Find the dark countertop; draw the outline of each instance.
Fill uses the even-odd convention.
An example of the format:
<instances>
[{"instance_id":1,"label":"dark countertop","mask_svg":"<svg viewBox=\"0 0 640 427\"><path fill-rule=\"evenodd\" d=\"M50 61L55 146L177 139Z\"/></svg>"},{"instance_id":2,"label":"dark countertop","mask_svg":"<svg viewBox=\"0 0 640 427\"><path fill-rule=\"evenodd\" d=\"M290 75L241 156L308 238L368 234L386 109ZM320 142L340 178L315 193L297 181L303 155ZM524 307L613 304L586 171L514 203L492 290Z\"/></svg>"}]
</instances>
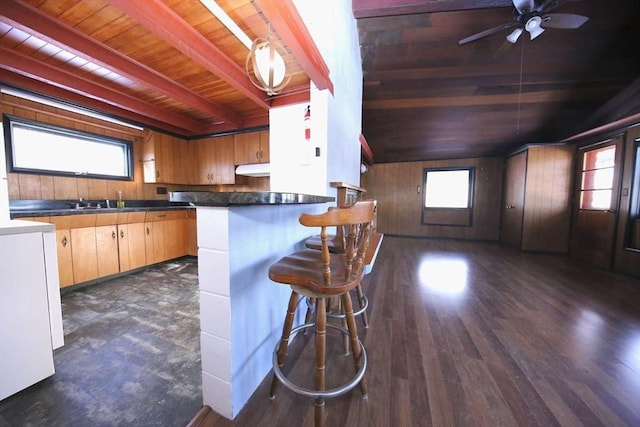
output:
<instances>
[{"instance_id":1,"label":"dark countertop","mask_svg":"<svg viewBox=\"0 0 640 427\"><path fill-rule=\"evenodd\" d=\"M217 206L221 207L243 205L268 205L291 204L310 204L331 202L336 201L334 197L312 195L296 193L270 192L169 192L169 200L172 202L181 202L191 204L197 206Z\"/></svg>"},{"instance_id":2,"label":"dark countertop","mask_svg":"<svg viewBox=\"0 0 640 427\"><path fill-rule=\"evenodd\" d=\"M94 207L100 201L89 201L91 208L74 208L76 201L66 200L10 200L10 215L12 219L45 216L79 215L86 214L117 213L124 212L159 211L179 209L190 209L194 208L187 203L172 203L167 201L153 200L136 200L126 201L126 208L107 208L103 207L99 208ZM110 202L115 205L115 200Z\"/></svg>"}]
</instances>

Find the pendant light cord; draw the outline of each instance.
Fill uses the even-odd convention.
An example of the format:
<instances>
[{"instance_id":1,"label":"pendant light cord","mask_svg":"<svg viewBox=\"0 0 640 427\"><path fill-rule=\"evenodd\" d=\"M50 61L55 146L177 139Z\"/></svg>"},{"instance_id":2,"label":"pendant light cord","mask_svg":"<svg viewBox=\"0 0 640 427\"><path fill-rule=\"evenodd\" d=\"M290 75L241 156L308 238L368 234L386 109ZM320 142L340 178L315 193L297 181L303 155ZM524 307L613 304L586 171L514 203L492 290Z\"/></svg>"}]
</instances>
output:
<instances>
[{"instance_id":1,"label":"pendant light cord","mask_svg":"<svg viewBox=\"0 0 640 427\"><path fill-rule=\"evenodd\" d=\"M517 123L517 135L519 135L520 127L521 102L522 91L523 71L524 46L525 40L521 40L521 55L520 62L519 85L518 100Z\"/></svg>"}]
</instances>

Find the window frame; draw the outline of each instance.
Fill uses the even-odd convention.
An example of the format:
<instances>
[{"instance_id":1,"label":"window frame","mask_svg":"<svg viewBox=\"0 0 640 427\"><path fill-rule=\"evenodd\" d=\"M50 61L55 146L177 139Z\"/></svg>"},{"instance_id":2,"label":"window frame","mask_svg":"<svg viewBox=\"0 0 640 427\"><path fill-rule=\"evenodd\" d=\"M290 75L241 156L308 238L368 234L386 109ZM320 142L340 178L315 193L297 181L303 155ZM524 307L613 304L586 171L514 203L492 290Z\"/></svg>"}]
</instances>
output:
<instances>
[{"instance_id":1,"label":"window frame","mask_svg":"<svg viewBox=\"0 0 640 427\"><path fill-rule=\"evenodd\" d=\"M579 149L578 165L580 177L577 183L577 207L579 211L604 212L610 212L617 203L617 198L615 193L615 189L617 185L616 168L619 163L619 150L614 139L609 139L593 145L587 146L580 150ZM585 169L585 158L587 154L594 151L606 149L614 146L615 153L613 166L602 168L597 168ZM585 174L589 172L603 170L606 169L612 169L613 177L610 187L605 188L587 189L583 188ZM583 207L583 195L591 191L610 191L609 205L607 208Z\"/></svg>"},{"instance_id":2,"label":"window frame","mask_svg":"<svg viewBox=\"0 0 640 427\"><path fill-rule=\"evenodd\" d=\"M422 225L440 225L460 227L471 227L473 224L473 213L475 186L475 166L461 166L459 167L428 167L423 169L423 194L421 198L422 212ZM427 181L429 172L461 171L459 170L468 171L469 175L469 182L467 198L467 208L443 207L426 207L427 187Z\"/></svg>"},{"instance_id":3,"label":"window frame","mask_svg":"<svg viewBox=\"0 0 640 427\"><path fill-rule=\"evenodd\" d=\"M12 173L22 173L42 175L114 180L121 181L134 181L133 145L133 142L109 136L102 135L33 120L20 117L3 114L4 134L7 172ZM32 128L38 131L66 136L88 141L120 146L123 147L125 154L126 172L123 176L92 173L81 171L76 172L45 169L38 169L26 167L22 167L14 164L14 152L13 129L14 125L20 125Z\"/></svg>"}]
</instances>

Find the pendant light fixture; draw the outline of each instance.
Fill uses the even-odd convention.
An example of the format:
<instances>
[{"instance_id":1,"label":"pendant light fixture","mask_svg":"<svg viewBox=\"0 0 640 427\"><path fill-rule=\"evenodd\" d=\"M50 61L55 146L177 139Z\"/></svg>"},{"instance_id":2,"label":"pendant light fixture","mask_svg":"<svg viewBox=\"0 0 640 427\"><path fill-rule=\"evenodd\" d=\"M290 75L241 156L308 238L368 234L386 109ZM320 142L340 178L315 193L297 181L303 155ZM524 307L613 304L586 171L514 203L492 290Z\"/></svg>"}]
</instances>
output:
<instances>
[{"instance_id":1,"label":"pendant light fixture","mask_svg":"<svg viewBox=\"0 0 640 427\"><path fill-rule=\"evenodd\" d=\"M286 69L284 60L282 55L284 48L271 38L271 29L269 24L268 38L258 38L253 41L251 48L246 60L246 70L250 80L255 86L264 91L270 96L276 95L282 91L289 82L291 77L286 75Z\"/></svg>"}]
</instances>

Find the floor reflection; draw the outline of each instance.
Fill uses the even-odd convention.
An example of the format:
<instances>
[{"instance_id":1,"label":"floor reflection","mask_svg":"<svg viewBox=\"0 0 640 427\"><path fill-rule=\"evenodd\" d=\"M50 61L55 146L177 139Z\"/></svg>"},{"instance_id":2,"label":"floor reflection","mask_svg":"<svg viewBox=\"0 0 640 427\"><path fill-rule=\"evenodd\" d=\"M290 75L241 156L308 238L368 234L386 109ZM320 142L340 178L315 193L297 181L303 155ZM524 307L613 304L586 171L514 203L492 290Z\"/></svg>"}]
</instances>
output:
<instances>
[{"instance_id":1,"label":"floor reflection","mask_svg":"<svg viewBox=\"0 0 640 427\"><path fill-rule=\"evenodd\" d=\"M467 287L468 279L468 267L467 260L463 258L443 257L436 257L431 256L423 258L419 265L419 279L420 283L425 290L438 294L448 296L459 296L463 295Z\"/></svg>"}]
</instances>

